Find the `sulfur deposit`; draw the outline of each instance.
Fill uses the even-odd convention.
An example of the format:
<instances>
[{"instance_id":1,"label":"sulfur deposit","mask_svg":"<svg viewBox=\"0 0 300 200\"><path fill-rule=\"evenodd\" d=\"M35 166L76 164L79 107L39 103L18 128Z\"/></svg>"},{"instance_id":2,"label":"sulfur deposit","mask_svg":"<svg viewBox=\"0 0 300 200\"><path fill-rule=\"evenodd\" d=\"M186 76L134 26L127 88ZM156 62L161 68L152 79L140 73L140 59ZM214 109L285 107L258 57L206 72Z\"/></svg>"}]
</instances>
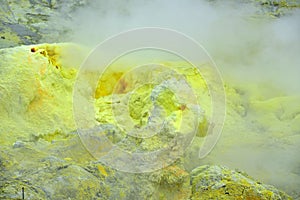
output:
<instances>
[{"instance_id":1,"label":"sulfur deposit","mask_svg":"<svg viewBox=\"0 0 300 200\"><path fill-rule=\"evenodd\" d=\"M84 48L74 44L40 44L0 50L0 94L1 98L0 109L1 126L0 131L0 166L1 170L0 187L0 199L21 199L21 188L24 187L26 198L35 199L191 199L291 199L287 194L248 176L238 170L231 170L222 166L208 165L200 166L202 162L197 162L197 150L205 138L208 124L210 120L210 99L205 82L197 71L180 63L161 63L182 74L177 76L179 82L184 76L194 90L201 109L199 117L199 129L192 143L184 154L173 163L153 172L132 174L116 170L97 161L82 144L77 133L72 111L72 91L81 59L83 59L87 52ZM160 84L154 85L148 84L133 90L134 80L139 80L134 73L126 76L126 71L119 70L112 72L108 71L100 81L93 97L95 109L94 121L100 124L111 143L116 144L128 151L151 151L159 149L167 144L170 139L174 138L175 131L181 126L181 115L189 109L192 105L182 105L178 99L171 90L164 89L163 84L174 85L173 79L162 79ZM285 120L289 120L289 126L286 130L299 131L300 118L296 110L299 97L284 97L268 99L264 99L262 94L249 95L242 92L243 88L238 88L226 85L226 92L228 96L228 121L225 125L225 131L238 129L246 131L249 127L245 116L256 117L260 125L254 128L263 128L270 127L268 131L273 135L274 140L279 141L282 134L276 130L276 126L269 127L273 120L277 120L276 125L281 127ZM116 126L129 119L134 127L142 127L149 122L149 113L156 104L161 110L161 116L165 117L170 120L165 130L158 135L143 139L126 136L126 127ZM129 108L129 116L122 118L122 111L116 123L116 117L111 105L112 95L119 100L120 108ZM232 139L223 144L221 139L221 147L233 143L243 143ZM168 73L163 71L158 71L168 77ZM75 54L79 61L71 59ZM245 133L251 134L256 130L251 130ZM295 102L295 108L288 107ZM214 160L214 154L207 159ZM101 87L112 88L105 91ZM270 114L264 116L265 111ZM92 76L88 73L86 77ZM281 105L280 110L277 105Z\"/></svg>"},{"instance_id":2,"label":"sulfur deposit","mask_svg":"<svg viewBox=\"0 0 300 200\"><path fill-rule=\"evenodd\" d=\"M260 182L255 180L247 175L246 173L238 171L234 171L222 166L209 166L205 165L195 169L191 172L192 192L192 199L233 199L231 200L240 199L258 199L262 200L273 199L292 199L291 197L269 185L265 185Z\"/></svg>"}]
</instances>

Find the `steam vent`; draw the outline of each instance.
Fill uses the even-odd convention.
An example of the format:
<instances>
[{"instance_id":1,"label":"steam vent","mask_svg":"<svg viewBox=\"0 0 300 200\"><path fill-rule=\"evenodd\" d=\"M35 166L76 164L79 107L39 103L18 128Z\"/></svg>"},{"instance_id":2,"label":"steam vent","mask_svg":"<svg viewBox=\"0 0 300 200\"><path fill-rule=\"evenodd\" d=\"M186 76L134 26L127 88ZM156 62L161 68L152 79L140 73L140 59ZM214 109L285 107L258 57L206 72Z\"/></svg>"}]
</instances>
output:
<instances>
[{"instance_id":1,"label":"steam vent","mask_svg":"<svg viewBox=\"0 0 300 200\"><path fill-rule=\"evenodd\" d=\"M144 199L221 200L279 200L300 199L300 56L300 0L257 0L241 1L201 0L197 1L119 0L114 1L72 0L1 0L0 9L0 199L48 199L59 200L118 199L139 200Z\"/></svg>"}]
</instances>

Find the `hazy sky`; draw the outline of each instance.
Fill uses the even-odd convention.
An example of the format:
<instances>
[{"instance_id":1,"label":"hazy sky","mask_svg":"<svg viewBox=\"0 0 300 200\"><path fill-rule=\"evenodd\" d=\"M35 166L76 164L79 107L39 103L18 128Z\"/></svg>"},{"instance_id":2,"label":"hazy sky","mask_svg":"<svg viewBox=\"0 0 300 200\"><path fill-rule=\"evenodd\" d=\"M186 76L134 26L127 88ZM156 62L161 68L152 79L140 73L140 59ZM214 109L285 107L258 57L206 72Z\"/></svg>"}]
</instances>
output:
<instances>
[{"instance_id":1,"label":"hazy sky","mask_svg":"<svg viewBox=\"0 0 300 200\"><path fill-rule=\"evenodd\" d=\"M68 39L75 42L94 47L99 43L111 36L130 29L141 27L155 27L170 28L181 32L197 40L209 53L217 64L223 75L224 76L232 75L241 80L262 81L269 81L277 86L282 88L290 94L300 94L300 83L298 79L300 64L300 58L299 54L300 50L300 11L295 11L293 15L285 16L279 19L267 18L257 15L259 8L254 7L250 4L227 3L221 2L209 3L206 1L197 0L182 1L178 0L172 1L139 1L135 0L123 1L101 1L95 1L92 5L80 8L73 15L72 20L67 21L55 19L53 20L56 26L64 26L72 29Z\"/></svg>"}]
</instances>

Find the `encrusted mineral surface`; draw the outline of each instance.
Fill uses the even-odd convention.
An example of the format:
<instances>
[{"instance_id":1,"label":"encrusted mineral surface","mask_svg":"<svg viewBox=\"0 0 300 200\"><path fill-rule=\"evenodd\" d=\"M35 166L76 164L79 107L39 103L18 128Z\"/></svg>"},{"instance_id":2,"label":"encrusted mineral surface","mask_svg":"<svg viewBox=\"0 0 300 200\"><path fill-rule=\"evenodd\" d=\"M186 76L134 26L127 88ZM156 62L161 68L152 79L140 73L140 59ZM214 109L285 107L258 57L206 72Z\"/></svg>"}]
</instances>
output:
<instances>
[{"instance_id":1,"label":"encrusted mineral surface","mask_svg":"<svg viewBox=\"0 0 300 200\"><path fill-rule=\"evenodd\" d=\"M87 151L76 131L77 127L74 121L72 109L73 88L80 63L88 51L74 44L42 44L10 48L0 50L0 117L1 121L0 138L0 199L21 199L23 186L26 199L291 199L288 195L272 186L266 185L237 170L231 170L223 166L207 165L201 166L201 162L196 162L198 148L206 137L206 130L210 120L210 99L205 82L199 73L192 68L180 63L162 63L182 74L177 76L177 81L184 77L195 90L195 95L200 101L199 123L200 127L187 151L172 163L152 172L142 173L128 173L116 170L96 160L91 153ZM152 151L165 147L179 129L182 113L192 110L193 105L181 105L181 99L176 98L172 91L165 89L164 84L174 85L173 79L164 77L153 84L145 85L133 90L136 77L136 73L126 77L124 71L117 70L112 72L108 71L99 82L93 97L95 110L94 117L96 123L100 124L110 142L117 145L130 152ZM253 96L243 92L243 87L239 88L226 84L225 90L228 97L228 121L224 128L227 132L239 128L246 131L248 129L246 116L253 117L259 125L251 127L258 128L269 127L268 133L273 135L274 140L280 141L282 134L276 131L276 126L280 127L289 119L289 125L286 130L299 132L299 97L276 97L264 100L263 95L253 92ZM130 119L134 129L139 129L149 122L149 116L159 107L157 115L170 120L159 135L143 139L126 136L126 126L116 126ZM112 100L117 100L121 113L117 115L121 121L115 121L116 115L111 105ZM129 116L122 118L122 106L126 108ZM98 88L104 85L111 90L103 91ZM289 190L294 196L299 195L295 190ZM93 73L85 75L88 82ZM256 131L252 129L245 133L252 134ZM229 142L239 143L232 138ZM296 135L291 135L295 139L300 137ZM266 109L269 114L263 116ZM269 126L276 120L275 126ZM277 104L282 105L279 110ZM289 105L296 105L292 109ZM286 140L292 142L288 136Z\"/></svg>"},{"instance_id":2,"label":"encrusted mineral surface","mask_svg":"<svg viewBox=\"0 0 300 200\"><path fill-rule=\"evenodd\" d=\"M191 175L192 190L192 194L191 199L233 199L231 200L240 199L255 199L259 200L276 199L292 199L289 196L273 187L273 186L263 184L260 182L255 180L247 175L246 173L238 171L230 170L228 168L221 166L212 166L204 165L192 170Z\"/></svg>"}]
</instances>

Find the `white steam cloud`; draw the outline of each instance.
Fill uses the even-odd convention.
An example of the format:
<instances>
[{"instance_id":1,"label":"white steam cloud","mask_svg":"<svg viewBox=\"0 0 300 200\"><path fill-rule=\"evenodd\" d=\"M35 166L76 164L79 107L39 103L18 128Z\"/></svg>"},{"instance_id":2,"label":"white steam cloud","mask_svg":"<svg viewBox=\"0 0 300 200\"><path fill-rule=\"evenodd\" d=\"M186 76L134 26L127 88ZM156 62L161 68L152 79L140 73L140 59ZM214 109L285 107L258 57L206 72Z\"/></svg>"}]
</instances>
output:
<instances>
[{"instance_id":1,"label":"white steam cloud","mask_svg":"<svg viewBox=\"0 0 300 200\"><path fill-rule=\"evenodd\" d=\"M73 14L71 22L63 20L62 26L69 27L72 31L69 40L93 47L109 37L122 31L140 27L160 27L173 29L182 32L195 39L206 48L217 64L224 76L231 76L240 77L241 80L269 81L274 82L277 87L285 89L288 94L300 94L299 74L300 60L299 54L300 50L300 13L297 9L292 15L284 16L279 19L265 18L257 14L259 5L248 3L213 1L194 0L184 1L177 0L172 2L155 0L151 1L139 1L135 0L121 1L101 1L94 1L87 6L79 9ZM59 20L55 19L55 24L59 27Z\"/></svg>"},{"instance_id":2,"label":"white steam cloud","mask_svg":"<svg viewBox=\"0 0 300 200\"><path fill-rule=\"evenodd\" d=\"M142 27L159 27L173 29L192 37L204 46L218 66L225 81L232 78L237 84L258 83L258 89L260 83L269 84L282 92L270 91L272 97L283 95L300 95L300 11L296 10L290 14L277 19L257 14L260 6L249 3L242 3L234 2L194 0L184 1L177 0L169 1L147 0L109 1L101 0L79 9L72 15L72 20L61 24L55 19L57 26L65 26L73 30L68 40L93 47L109 37L122 31ZM276 186L294 191L300 188L300 168L299 153L300 139L295 139L291 145L279 145L278 148L267 146L270 142L269 135L264 135L267 131L265 127L260 130L252 127L250 122L246 120L239 125L244 127L238 131L239 126L225 129L221 139L216 148L208 158L194 164L199 165L209 161L213 164L223 164L233 167L241 168L253 176ZM242 134L237 135L244 130L252 129L251 134L246 136ZM264 143L263 140L269 141L266 145L258 146ZM234 137L233 143L229 141ZM276 131L281 132L280 127ZM278 139L278 143L283 142Z\"/></svg>"}]
</instances>

